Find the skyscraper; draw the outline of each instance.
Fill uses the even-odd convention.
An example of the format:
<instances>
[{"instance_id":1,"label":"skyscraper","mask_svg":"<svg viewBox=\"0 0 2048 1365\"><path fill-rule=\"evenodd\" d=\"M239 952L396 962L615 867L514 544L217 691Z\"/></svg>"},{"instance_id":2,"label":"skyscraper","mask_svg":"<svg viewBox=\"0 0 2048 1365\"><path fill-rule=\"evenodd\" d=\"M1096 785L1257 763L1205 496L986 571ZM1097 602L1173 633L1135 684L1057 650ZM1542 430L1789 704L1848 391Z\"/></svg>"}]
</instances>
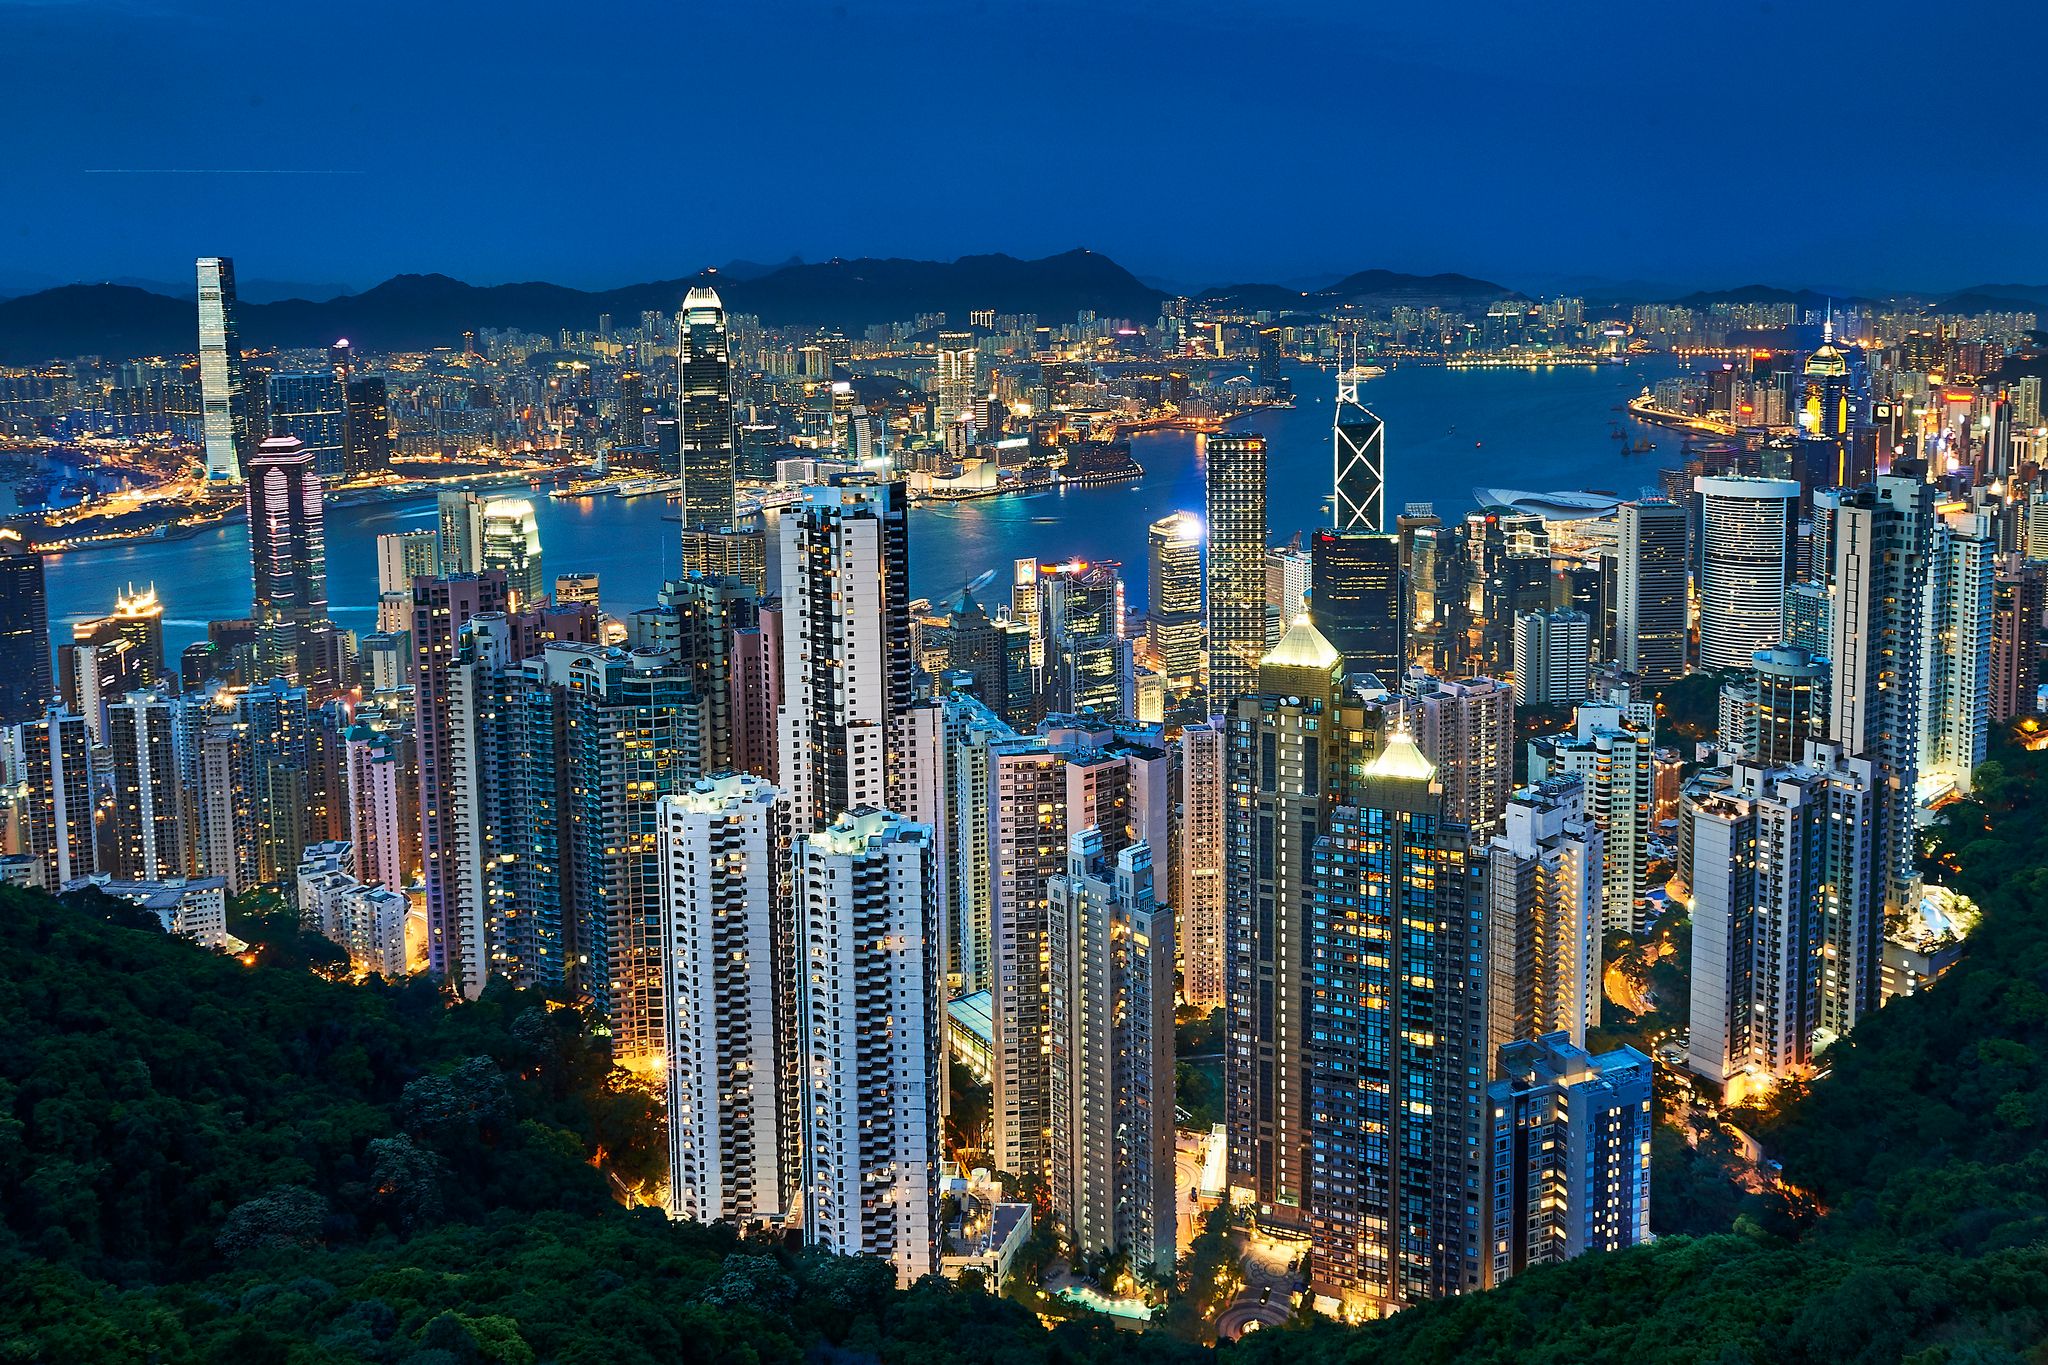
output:
<instances>
[{"instance_id":1,"label":"skyscraper","mask_svg":"<svg viewBox=\"0 0 2048 1365\"><path fill-rule=\"evenodd\" d=\"M889 810L903 805L888 756L895 726L912 701L914 665L909 631L906 490L902 482L844 482L805 488L802 502L785 510L780 523L783 694L780 710L779 785L791 799L793 828L800 833L822 828L847 811L866 806Z\"/></svg>"},{"instance_id":2,"label":"skyscraper","mask_svg":"<svg viewBox=\"0 0 2048 1365\"><path fill-rule=\"evenodd\" d=\"M1675 681L1685 676L1688 651L1689 575L1687 510L1667 500L1645 500L1621 505L1617 539L1614 662L1652 687Z\"/></svg>"},{"instance_id":3,"label":"skyscraper","mask_svg":"<svg viewBox=\"0 0 2048 1365\"><path fill-rule=\"evenodd\" d=\"M1992 519L1982 512L1940 509L1933 522L1921 638L1923 650L1919 774L1915 796L1924 804L1951 792L1968 793L1975 767L1986 754L1990 722L1994 584L1998 546Z\"/></svg>"},{"instance_id":4,"label":"skyscraper","mask_svg":"<svg viewBox=\"0 0 2048 1365\"><path fill-rule=\"evenodd\" d=\"M1225 729L1221 724L1204 724L1184 726L1180 739L1181 748L1177 880L1172 900L1183 967L1183 998L1190 1007L1207 1012L1225 1004Z\"/></svg>"},{"instance_id":5,"label":"skyscraper","mask_svg":"<svg viewBox=\"0 0 2048 1365\"><path fill-rule=\"evenodd\" d=\"M1266 650L1265 571L1266 536L1266 443L1263 434L1223 434L1206 438L1207 527L1209 538L1206 602L1208 657L1208 693L1213 709L1221 710L1257 688L1259 662Z\"/></svg>"},{"instance_id":6,"label":"skyscraper","mask_svg":"<svg viewBox=\"0 0 2048 1365\"><path fill-rule=\"evenodd\" d=\"M549 585L544 572L541 542L534 507L528 499L493 497L483 504L480 522L481 552L479 570L501 570L506 576L512 610L534 607L546 599Z\"/></svg>"},{"instance_id":7,"label":"skyscraper","mask_svg":"<svg viewBox=\"0 0 2048 1365\"><path fill-rule=\"evenodd\" d=\"M1514 788L1515 736L1513 692L1509 684L1492 678L1470 677L1453 681L1436 677L1419 668L1411 668L1401 680L1402 694L1396 699L1402 724L1437 769L1437 780L1444 790L1444 818L1472 830L1482 840L1495 831Z\"/></svg>"},{"instance_id":8,"label":"skyscraper","mask_svg":"<svg viewBox=\"0 0 2048 1365\"><path fill-rule=\"evenodd\" d=\"M1882 786L1876 855L1880 901L1867 915L1904 908L1910 899L1916 861L1911 822L1921 756L1924 606L1933 536L1934 492L1917 461L1901 461L1872 484L1843 494L1835 517L1829 738L1850 755L1869 759L1877 766ZM1846 1008L1851 1017L1877 1005L1874 977Z\"/></svg>"},{"instance_id":9,"label":"skyscraper","mask_svg":"<svg viewBox=\"0 0 2048 1365\"><path fill-rule=\"evenodd\" d=\"M176 703L161 694L137 691L108 706L107 739L114 797L108 816L110 861L99 869L123 881L158 881L191 874L183 857L180 780L176 749Z\"/></svg>"},{"instance_id":10,"label":"skyscraper","mask_svg":"<svg viewBox=\"0 0 2048 1365\"><path fill-rule=\"evenodd\" d=\"M1173 914L1154 900L1152 852L1143 840L1109 853L1104 831L1091 827L1070 837L1067 872L1048 881L1050 1100L1053 1210L1072 1246L1127 1254L1137 1270L1170 1275L1176 1258Z\"/></svg>"},{"instance_id":11,"label":"skyscraper","mask_svg":"<svg viewBox=\"0 0 2048 1365\"><path fill-rule=\"evenodd\" d=\"M1526 612L1515 617L1513 655L1515 675L1514 698L1517 707L1575 704L1587 698L1590 682L1590 645L1591 623L1585 613L1569 611Z\"/></svg>"},{"instance_id":12,"label":"skyscraper","mask_svg":"<svg viewBox=\"0 0 2048 1365\"><path fill-rule=\"evenodd\" d=\"M0 733L0 742L12 747L3 768L21 782L25 798L22 810L22 850L37 859L44 889L56 894L71 879L87 876L96 870L93 822L94 774L91 761L92 743L84 718L53 705L39 718Z\"/></svg>"},{"instance_id":13,"label":"skyscraper","mask_svg":"<svg viewBox=\"0 0 2048 1365\"><path fill-rule=\"evenodd\" d=\"M975 336L970 332L947 331L941 333L938 340L936 383L937 388L936 429L942 433L972 416L977 387L979 355Z\"/></svg>"},{"instance_id":14,"label":"skyscraper","mask_svg":"<svg viewBox=\"0 0 2048 1365\"><path fill-rule=\"evenodd\" d=\"M1346 673L1372 673L1392 687L1406 665L1405 620L1398 537L1374 533L1319 530L1310 541L1310 596L1319 630L1343 654Z\"/></svg>"},{"instance_id":15,"label":"skyscraper","mask_svg":"<svg viewBox=\"0 0 2048 1365\"><path fill-rule=\"evenodd\" d=\"M482 567L483 498L470 490L444 490L437 495L437 520L436 524L438 576L445 577L478 573Z\"/></svg>"},{"instance_id":16,"label":"skyscraper","mask_svg":"<svg viewBox=\"0 0 2048 1365\"><path fill-rule=\"evenodd\" d=\"M209 482L240 480L252 437L247 426L233 264L230 258L202 257L196 261L198 306L199 362L206 475Z\"/></svg>"},{"instance_id":17,"label":"skyscraper","mask_svg":"<svg viewBox=\"0 0 2048 1365\"><path fill-rule=\"evenodd\" d=\"M1307 1203L1311 1286L1356 1313L1375 1314L1483 1286L1488 1271L1484 1133L1487 1025L1483 922L1464 829L1444 820L1433 767L1407 734L1396 730L1364 769L1352 804L1333 810L1313 846L1307 984L1310 1128Z\"/></svg>"},{"instance_id":18,"label":"skyscraper","mask_svg":"<svg viewBox=\"0 0 2048 1365\"><path fill-rule=\"evenodd\" d=\"M900 1288L939 1268L939 1086L941 997L929 832L885 812L858 809L795 841L798 1038L804 1240L829 1252L878 1256L893 1267Z\"/></svg>"},{"instance_id":19,"label":"skyscraper","mask_svg":"<svg viewBox=\"0 0 2048 1365\"><path fill-rule=\"evenodd\" d=\"M41 556L12 528L0 527L0 727L28 722L40 716L54 693L45 577Z\"/></svg>"},{"instance_id":20,"label":"skyscraper","mask_svg":"<svg viewBox=\"0 0 2048 1365\"><path fill-rule=\"evenodd\" d=\"M1509 802L1502 829L1484 849L1488 957L1487 1058L1493 1058L1505 1043L1558 1030L1577 1046L1600 1021L1603 917L1603 835L1584 815L1583 779L1565 775L1519 793Z\"/></svg>"},{"instance_id":21,"label":"skyscraper","mask_svg":"<svg viewBox=\"0 0 2048 1365\"><path fill-rule=\"evenodd\" d=\"M391 424L386 382L382 376L364 376L349 379L345 386L347 447L344 470L352 478L378 473L389 468L391 453Z\"/></svg>"},{"instance_id":22,"label":"skyscraper","mask_svg":"<svg viewBox=\"0 0 2048 1365\"><path fill-rule=\"evenodd\" d=\"M1603 832L1604 858L1605 928L1634 934L1644 928L1638 906L1645 899L1649 836L1654 819L1655 713L1651 703L1616 703L1579 705L1573 731L1537 739L1530 744L1528 769L1531 782L1539 783L1554 775L1576 775L1584 781L1585 815Z\"/></svg>"},{"instance_id":23,"label":"skyscraper","mask_svg":"<svg viewBox=\"0 0 2048 1365\"><path fill-rule=\"evenodd\" d=\"M1627 1045L1594 1057L1560 1032L1511 1043L1498 1052L1498 1079L1488 1087L1492 1264L1488 1283L1497 1285L1531 1266L1561 1262L1587 1252L1622 1250L1650 1239L1652 1068L1649 1057Z\"/></svg>"},{"instance_id":24,"label":"skyscraper","mask_svg":"<svg viewBox=\"0 0 2048 1365\"><path fill-rule=\"evenodd\" d=\"M1989 718L1996 724L2036 711L2037 669L2044 612L2048 612L2048 570L2015 554L2001 556L1994 579L1993 595ZM0 542L0 580L7 570L4 542ZM4 630L0 630L0 649L4 649ZM0 707L0 721L7 719L5 709ZM0 587L0 601L6 589Z\"/></svg>"},{"instance_id":25,"label":"skyscraper","mask_svg":"<svg viewBox=\"0 0 2048 1365\"><path fill-rule=\"evenodd\" d=\"M1385 529L1384 423L1361 403L1358 391L1366 376L1356 365L1339 373L1334 435L1334 529L1340 532L1382 533Z\"/></svg>"},{"instance_id":26,"label":"skyscraper","mask_svg":"<svg viewBox=\"0 0 2048 1365\"><path fill-rule=\"evenodd\" d=\"M1791 574L1796 537L1799 484L1791 480L1700 476L1695 483L1701 498L1701 541L1698 578L1700 667L1714 672L1748 668L1755 652L1778 644L1784 639L1784 601Z\"/></svg>"},{"instance_id":27,"label":"skyscraper","mask_svg":"<svg viewBox=\"0 0 2048 1365\"><path fill-rule=\"evenodd\" d=\"M348 475L348 406L344 383L331 371L273 373L268 380L269 437L289 436L297 439L312 459L313 469L323 480L338 481Z\"/></svg>"},{"instance_id":28,"label":"skyscraper","mask_svg":"<svg viewBox=\"0 0 2048 1365\"><path fill-rule=\"evenodd\" d=\"M257 625L257 670L264 676L284 677L319 690L332 683L332 623L328 610L322 485L311 455L294 436L266 438L247 468L247 502L254 594L251 614Z\"/></svg>"},{"instance_id":29,"label":"skyscraper","mask_svg":"<svg viewBox=\"0 0 2048 1365\"><path fill-rule=\"evenodd\" d=\"M728 327L725 309L715 289L699 286L688 290L678 321L679 414L681 431L682 523L685 527L726 527L734 522L735 438Z\"/></svg>"},{"instance_id":30,"label":"skyscraper","mask_svg":"<svg viewBox=\"0 0 2048 1365\"><path fill-rule=\"evenodd\" d=\"M785 803L773 786L748 774L705 779L660 803L661 912L670 1152L669 1211L677 1217L742 1224L777 1219L789 1208L797 1176L793 933L784 884Z\"/></svg>"},{"instance_id":31,"label":"skyscraper","mask_svg":"<svg viewBox=\"0 0 2048 1365\"><path fill-rule=\"evenodd\" d=\"M1187 696L1198 686L1202 666L1203 642L1202 522L1193 513L1177 512L1152 523L1148 531L1150 606L1147 618L1148 640L1154 662L1178 694Z\"/></svg>"}]
</instances>

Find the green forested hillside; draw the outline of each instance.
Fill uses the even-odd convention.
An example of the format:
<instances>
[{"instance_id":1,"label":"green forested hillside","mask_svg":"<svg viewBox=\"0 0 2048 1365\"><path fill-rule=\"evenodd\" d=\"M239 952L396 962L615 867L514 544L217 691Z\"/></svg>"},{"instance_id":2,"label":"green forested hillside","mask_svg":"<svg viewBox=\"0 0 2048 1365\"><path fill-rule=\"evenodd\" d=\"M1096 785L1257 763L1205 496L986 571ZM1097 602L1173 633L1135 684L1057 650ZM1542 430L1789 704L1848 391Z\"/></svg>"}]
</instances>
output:
<instances>
[{"instance_id":1,"label":"green forested hillside","mask_svg":"<svg viewBox=\"0 0 2048 1365\"><path fill-rule=\"evenodd\" d=\"M934 1284L898 1294L881 1267L761 1245L618 1206L606 1182L639 1182L661 1163L645 1097L614 1085L603 1049L577 1013L509 992L452 1010L429 987L336 986L292 965L284 952L252 968L163 937L117 903L0 893L0 1361L464 1362L853 1361L958 1365L1035 1360L1202 1359L1196 1347L1083 1322L1048 1331L1014 1302ZM1978 800L1949 808L1932 854L1986 910L1968 955L1934 992L1889 1006L1834 1056L1833 1074L1763 1119L1764 1137L1795 1193L1741 1196L1732 1229L1528 1274L1501 1291L1415 1310L1370 1328L1267 1331L1223 1352L1251 1361L1586 1362L2048 1362L2048 802L2048 757L2012 749L1987 768Z\"/></svg>"}]
</instances>

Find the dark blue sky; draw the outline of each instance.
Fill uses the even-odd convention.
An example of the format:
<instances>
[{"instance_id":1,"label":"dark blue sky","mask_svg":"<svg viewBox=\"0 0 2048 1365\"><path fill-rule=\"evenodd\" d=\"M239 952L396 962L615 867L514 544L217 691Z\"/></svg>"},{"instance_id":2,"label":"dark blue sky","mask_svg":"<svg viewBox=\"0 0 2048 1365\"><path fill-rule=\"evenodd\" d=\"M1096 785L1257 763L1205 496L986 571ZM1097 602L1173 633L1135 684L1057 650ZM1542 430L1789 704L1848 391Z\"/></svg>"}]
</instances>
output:
<instances>
[{"instance_id":1,"label":"dark blue sky","mask_svg":"<svg viewBox=\"0 0 2048 1365\"><path fill-rule=\"evenodd\" d=\"M1101 249L1140 274L1193 284L1384 268L1463 271L1537 289L1584 277L1718 286L1760 280L1854 290L2048 282L2042 5L1942 11L1886 0L1464 4L1258 0L677 0L673 3L227 0L1 0L0 286L126 276L183 280L197 253L233 254L243 277L366 285L400 270L440 270L479 282L540 277L588 287L668 276L731 259Z\"/></svg>"}]
</instances>

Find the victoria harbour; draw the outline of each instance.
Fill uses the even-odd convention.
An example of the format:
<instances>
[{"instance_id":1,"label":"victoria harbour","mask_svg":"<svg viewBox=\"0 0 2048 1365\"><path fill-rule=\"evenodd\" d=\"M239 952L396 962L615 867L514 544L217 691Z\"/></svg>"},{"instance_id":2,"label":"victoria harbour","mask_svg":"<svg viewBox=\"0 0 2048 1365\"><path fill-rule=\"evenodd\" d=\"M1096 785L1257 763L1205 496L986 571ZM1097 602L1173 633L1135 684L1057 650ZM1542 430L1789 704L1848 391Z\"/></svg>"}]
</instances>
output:
<instances>
[{"instance_id":1,"label":"victoria harbour","mask_svg":"<svg viewBox=\"0 0 2048 1365\"><path fill-rule=\"evenodd\" d=\"M1439 366L1398 366L1369 384L1366 395L1387 422L1390 463L1388 507L1428 501L1447 519L1472 509L1474 486L1598 490L1629 498L1655 483L1658 463L1677 457L1678 438L1656 432L1657 451L1625 455L1613 435L1627 399L1679 367L1664 356L1594 367L1456 369ZM1145 528L1160 516L1204 508L1203 435L1166 429L1130 438L1144 478L1105 487L1039 492L915 508L911 516L911 586L917 595L939 598L989 570L1006 579L1013 560L1117 559L1135 603L1146 601ZM126 586L154 583L166 607L165 640L172 653L206 636L207 622L247 610L248 528L237 521L179 541L139 541L47 558L51 620L64 623L100 616ZM555 499L532 494L548 570L599 573L604 608L620 613L646 605L679 565L673 507L659 497ZM1296 406L1258 411L1232 427L1266 434L1270 445L1269 504L1275 541L1321 524L1330 476L1332 412L1328 376L1311 366L1290 369ZM338 625L369 630L377 596L375 537L434 525L434 496L333 508L326 521L329 596Z\"/></svg>"}]
</instances>

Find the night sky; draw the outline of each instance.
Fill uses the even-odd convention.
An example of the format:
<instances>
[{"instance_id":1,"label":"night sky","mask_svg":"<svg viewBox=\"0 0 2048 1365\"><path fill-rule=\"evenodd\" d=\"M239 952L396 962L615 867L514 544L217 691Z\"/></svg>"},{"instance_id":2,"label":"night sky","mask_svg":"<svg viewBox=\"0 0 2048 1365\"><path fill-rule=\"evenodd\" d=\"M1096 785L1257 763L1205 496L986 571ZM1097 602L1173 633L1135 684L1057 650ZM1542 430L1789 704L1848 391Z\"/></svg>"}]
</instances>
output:
<instances>
[{"instance_id":1,"label":"night sky","mask_svg":"<svg viewBox=\"0 0 2048 1365\"><path fill-rule=\"evenodd\" d=\"M731 260L1101 249L1141 275L1178 286L1328 276L1365 268L1457 270L1537 290L1636 281L1690 288L1762 281L1856 292L2048 281L2043 69L2048 5L1946 11L1901 3L1440 3L1130 0L694 0L636 3L1 0L0 290L123 276L185 283L195 254L232 254L243 278L366 286L395 272L438 270L480 283L539 278L588 287L667 277Z\"/></svg>"}]
</instances>

